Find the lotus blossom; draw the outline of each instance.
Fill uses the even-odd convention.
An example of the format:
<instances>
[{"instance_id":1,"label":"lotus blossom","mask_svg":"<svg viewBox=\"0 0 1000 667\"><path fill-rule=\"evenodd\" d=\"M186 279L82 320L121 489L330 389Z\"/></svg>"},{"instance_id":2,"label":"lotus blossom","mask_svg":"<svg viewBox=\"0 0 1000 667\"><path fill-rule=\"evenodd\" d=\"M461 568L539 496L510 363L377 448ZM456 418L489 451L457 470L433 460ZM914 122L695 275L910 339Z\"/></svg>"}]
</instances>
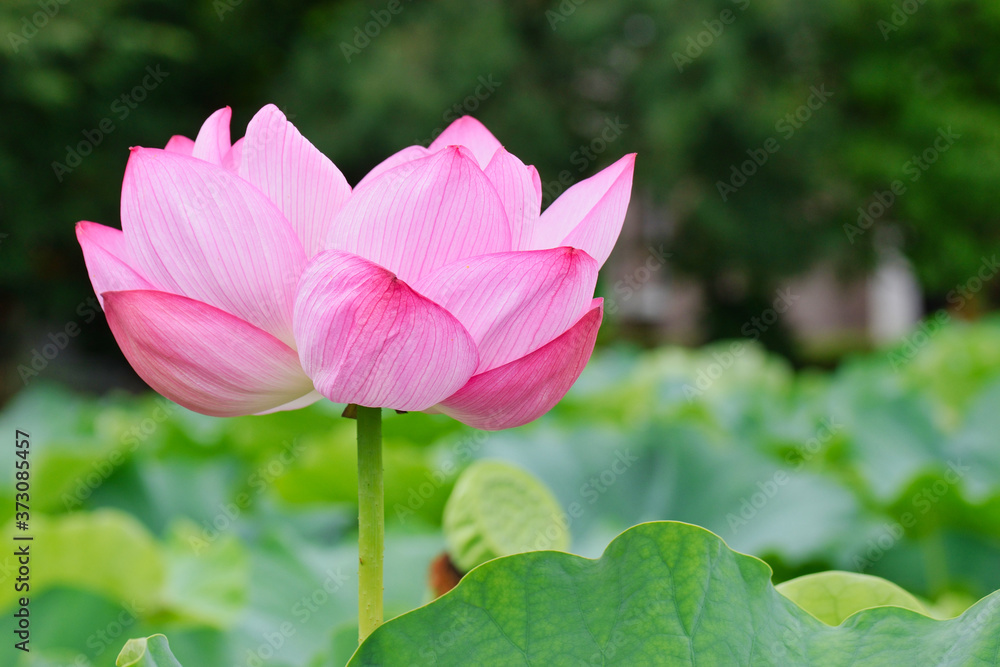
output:
<instances>
[{"instance_id":1,"label":"lotus blossom","mask_svg":"<svg viewBox=\"0 0 1000 667\"><path fill-rule=\"evenodd\" d=\"M269 104L252 119L242 140L230 143L230 108L214 112L193 140L175 135L163 149L132 148L122 187L121 230L85 221L76 226L90 277L116 339L133 368L153 388L178 404L208 415L229 416L298 408L323 396L337 403L443 413L477 428L493 430L527 424L552 408L578 377L591 354L602 317L602 300L594 298L597 274L618 237L630 197L634 154L570 188L541 214L541 184L537 171L509 153L483 125L468 116L453 122L429 147L409 146L375 167L352 191L341 172L294 128L277 108Z\"/></svg>"}]
</instances>

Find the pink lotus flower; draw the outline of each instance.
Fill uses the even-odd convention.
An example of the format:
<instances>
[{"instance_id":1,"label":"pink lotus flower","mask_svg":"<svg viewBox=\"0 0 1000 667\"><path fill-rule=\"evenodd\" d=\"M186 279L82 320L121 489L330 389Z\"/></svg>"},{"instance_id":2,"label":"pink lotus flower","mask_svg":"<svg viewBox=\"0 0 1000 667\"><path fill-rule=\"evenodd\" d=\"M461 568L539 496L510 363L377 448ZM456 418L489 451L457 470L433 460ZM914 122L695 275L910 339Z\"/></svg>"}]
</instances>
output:
<instances>
[{"instance_id":1,"label":"pink lotus flower","mask_svg":"<svg viewBox=\"0 0 1000 667\"><path fill-rule=\"evenodd\" d=\"M537 172L506 151L481 123L467 117L455 121L427 148L412 145L377 165L352 192L339 170L296 131L276 107L266 106L250 121L245 138L230 145L228 107L207 119L195 140L174 136L164 149L133 148L122 187L122 230L82 221L76 228L90 275L118 344L141 377L161 394L190 409L210 415L228 416L302 407L323 396L335 402L444 413L475 427L493 430L528 423L553 407L578 377L591 354L602 316L602 300L593 298L598 271L618 237L630 197L634 155L629 155L592 177L573 186L540 215L541 187Z\"/></svg>"}]
</instances>

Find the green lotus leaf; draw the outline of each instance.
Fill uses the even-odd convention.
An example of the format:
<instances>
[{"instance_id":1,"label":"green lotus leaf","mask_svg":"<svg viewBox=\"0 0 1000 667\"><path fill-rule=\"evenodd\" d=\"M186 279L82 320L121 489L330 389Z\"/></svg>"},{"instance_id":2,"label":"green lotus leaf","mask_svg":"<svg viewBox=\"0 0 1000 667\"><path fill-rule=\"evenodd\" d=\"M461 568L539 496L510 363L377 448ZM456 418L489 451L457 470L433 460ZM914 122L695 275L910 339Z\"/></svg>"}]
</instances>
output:
<instances>
[{"instance_id":1,"label":"green lotus leaf","mask_svg":"<svg viewBox=\"0 0 1000 667\"><path fill-rule=\"evenodd\" d=\"M454 564L463 571L468 571L490 559L531 550L548 549L565 550L569 545L569 535L562 509L550 490L533 475L518 467L498 461L482 460L470 465L459 478L444 510L443 526L450 556Z\"/></svg>"},{"instance_id":2,"label":"green lotus leaf","mask_svg":"<svg viewBox=\"0 0 1000 667\"><path fill-rule=\"evenodd\" d=\"M146 638L132 639L128 641L115 662L116 667L182 667L170 650L167 638L160 633Z\"/></svg>"},{"instance_id":3,"label":"green lotus leaf","mask_svg":"<svg viewBox=\"0 0 1000 667\"><path fill-rule=\"evenodd\" d=\"M504 665L821 665L825 667L902 664L966 665L994 663L1000 629L1000 593L994 593L955 619L936 620L902 607L885 606L859 611L838 627L828 626L775 590L768 565L755 558L732 551L718 536L696 526L674 522L654 522L630 528L613 541L598 560L558 552L531 552L493 560L471 571L455 589L430 604L388 622L375 631L353 656L350 665L414 664L458 665L477 664Z\"/></svg>"},{"instance_id":4,"label":"green lotus leaf","mask_svg":"<svg viewBox=\"0 0 1000 667\"><path fill-rule=\"evenodd\" d=\"M855 613L864 609L881 606L897 606L928 615L928 611L918 599L895 584L879 577L857 573L838 571L828 571L803 576L777 585L776 590L828 625L838 625Z\"/></svg>"}]
</instances>

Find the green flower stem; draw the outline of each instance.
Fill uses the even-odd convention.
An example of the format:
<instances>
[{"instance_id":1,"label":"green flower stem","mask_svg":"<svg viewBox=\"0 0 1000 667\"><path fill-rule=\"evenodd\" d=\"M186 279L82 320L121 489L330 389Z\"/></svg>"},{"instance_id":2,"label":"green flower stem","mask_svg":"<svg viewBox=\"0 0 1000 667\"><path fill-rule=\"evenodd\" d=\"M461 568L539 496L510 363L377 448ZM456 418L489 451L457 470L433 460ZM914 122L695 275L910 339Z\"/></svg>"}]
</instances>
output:
<instances>
[{"instance_id":1,"label":"green flower stem","mask_svg":"<svg viewBox=\"0 0 1000 667\"><path fill-rule=\"evenodd\" d=\"M359 521L359 643L364 641L383 621L383 566L384 544L384 496L381 425L381 409L357 406L358 445Z\"/></svg>"}]
</instances>

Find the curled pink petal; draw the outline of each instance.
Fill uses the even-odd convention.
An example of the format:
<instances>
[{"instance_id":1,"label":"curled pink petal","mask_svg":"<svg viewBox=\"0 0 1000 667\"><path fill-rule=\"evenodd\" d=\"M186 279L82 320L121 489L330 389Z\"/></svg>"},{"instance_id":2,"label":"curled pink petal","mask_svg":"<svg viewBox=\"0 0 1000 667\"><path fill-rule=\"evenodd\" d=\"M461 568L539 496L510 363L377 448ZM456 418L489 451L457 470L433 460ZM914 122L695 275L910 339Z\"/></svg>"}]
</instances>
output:
<instances>
[{"instance_id":1,"label":"curled pink petal","mask_svg":"<svg viewBox=\"0 0 1000 667\"><path fill-rule=\"evenodd\" d=\"M340 251L324 251L313 259L301 280L295 307L295 333L302 365L320 393L335 402L409 410L422 410L450 395L467 382L477 365L475 344L460 323L443 308L417 293L387 270L361 257Z\"/></svg>"},{"instance_id":2,"label":"curled pink petal","mask_svg":"<svg viewBox=\"0 0 1000 667\"><path fill-rule=\"evenodd\" d=\"M190 156L193 151L195 142L191 139L182 135L173 135L168 141L164 149L164 150Z\"/></svg>"},{"instance_id":3,"label":"curled pink petal","mask_svg":"<svg viewBox=\"0 0 1000 667\"><path fill-rule=\"evenodd\" d=\"M294 230L273 203L252 185L224 169L196 159L156 149L133 149L126 171L122 195L122 222L130 257L137 271L160 289L206 302L242 319L293 345L291 316L297 282L307 260Z\"/></svg>"},{"instance_id":4,"label":"curled pink petal","mask_svg":"<svg viewBox=\"0 0 1000 667\"><path fill-rule=\"evenodd\" d=\"M275 105L267 105L256 114L249 124L241 152L239 174L258 188L274 202L293 226L309 258L321 250L334 217L350 194L351 188L338 168L299 133Z\"/></svg>"},{"instance_id":5,"label":"curled pink petal","mask_svg":"<svg viewBox=\"0 0 1000 667\"><path fill-rule=\"evenodd\" d=\"M108 291L154 289L152 285L131 265L123 231L92 222L82 221L76 225L76 234L84 254L84 258L93 287L99 301L103 307L103 293Z\"/></svg>"},{"instance_id":6,"label":"curled pink petal","mask_svg":"<svg viewBox=\"0 0 1000 667\"><path fill-rule=\"evenodd\" d=\"M397 166L355 190L333 222L327 247L360 255L392 271L405 281L412 281L452 261L482 254L510 250L510 230L503 204L495 188L465 148L451 147L434 154Z\"/></svg>"},{"instance_id":7,"label":"curled pink petal","mask_svg":"<svg viewBox=\"0 0 1000 667\"><path fill-rule=\"evenodd\" d=\"M534 249L567 245L583 249L603 266L620 233L630 199L635 158L635 154L629 154L595 175L572 186L545 210L533 230L533 234L526 249Z\"/></svg>"},{"instance_id":8,"label":"curled pink petal","mask_svg":"<svg viewBox=\"0 0 1000 667\"><path fill-rule=\"evenodd\" d=\"M500 253L481 256L450 264L414 283L413 288L445 308L461 322L476 343L480 361L475 373L482 373L519 358L545 345L564 332L589 309L596 285L598 270L597 263L585 253L571 248L563 247L549 250Z\"/></svg>"},{"instance_id":9,"label":"curled pink petal","mask_svg":"<svg viewBox=\"0 0 1000 667\"><path fill-rule=\"evenodd\" d=\"M439 411L475 428L486 430L497 430L516 427L533 421L553 408L577 379L591 356L602 317L603 307L600 299L596 299L594 307L567 331L545 346L526 356L494 369L474 376L464 387L434 407Z\"/></svg>"},{"instance_id":10,"label":"curled pink petal","mask_svg":"<svg viewBox=\"0 0 1000 667\"><path fill-rule=\"evenodd\" d=\"M203 124L194 142L192 156L212 163L219 166L231 147L230 138L230 124L232 113L231 108L227 106L214 112Z\"/></svg>"},{"instance_id":11,"label":"curled pink petal","mask_svg":"<svg viewBox=\"0 0 1000 667\"><path fill-rule=\"evenodd\" d=\"M485 169L496 151L501 148L501 144L483 124L471 116L463 116L450 124L428 147L432 153L454 145L467 147L474 156L480 167Z\"/></svg>"},{"instance_id":12,"label":"curled pink petal","mask_svg":"<svg viewBox=\"0 0 1000 667\"><path fill-rule=\"evenodd\" d=\"M485 170L485 174L495 186L504 204L511 230L511 247L517 249L521 247L523 239L530 238L532 228L538 222L541 200L541 190L537 172L533 167L529 167L504 149L498 148Z\"/></svg>"},{"instance_id":13,"label":"curled pink petal","mask_svg":"<svg viewBox=\"0 0 1000 667\"><path fill-rule=\"evenodd\" d=\"M296 353L278 339L238 318L205 303L165 292L139 290L105 292L105 308L109 325L126 358L142 379L163 396L191 410L213 416L233 416L251 414L278 408L310 393L314 387L299 365Z\"/></svg>"},{"instance_id":14,"label":"curled pink petal","mask_svg":"<svg viewBox=\"0 0 1000 667\"><path fill-rule=\"evenodd\" d=\"M356 189L370 182L391 169L426 156L431 153L428 149L418 145L414 145L405 148L392 155L377 165L357 184Z\"/></svg>"}]
</instances>

